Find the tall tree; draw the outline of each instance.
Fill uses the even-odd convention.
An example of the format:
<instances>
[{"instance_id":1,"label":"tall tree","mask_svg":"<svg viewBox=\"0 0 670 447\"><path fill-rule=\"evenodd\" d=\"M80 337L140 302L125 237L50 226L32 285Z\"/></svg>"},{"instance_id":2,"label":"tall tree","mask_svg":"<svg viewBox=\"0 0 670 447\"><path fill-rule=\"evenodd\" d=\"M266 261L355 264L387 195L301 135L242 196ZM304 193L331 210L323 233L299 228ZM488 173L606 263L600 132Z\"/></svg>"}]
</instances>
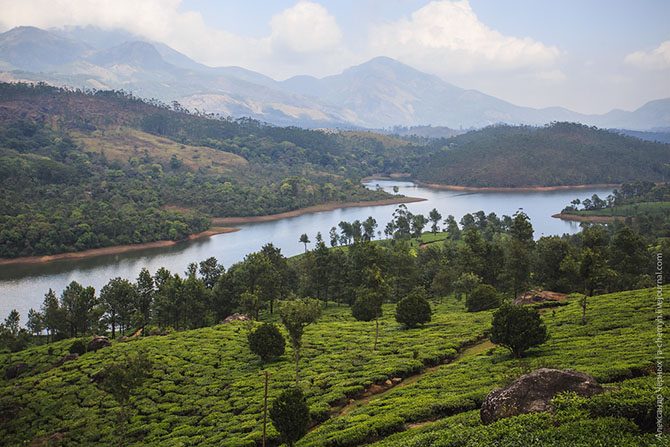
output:
<instances>
[{"instance_id":1,"label":"tall tree","mask_svg":"<svg viewBox=\"0 0 670 447\"><path fill-rule=\"evenodd\" d=\"M435 234L440 230L439 225L440 220L442 219L442 216L435 207L430 212L428 217L429 217L430 222L432 222L431 230L433 234Z\"/></svg>"},{"instance_id":2,"label":"tall tree","mask_svg":"<svg viewBox=\"0 0 670 447\"><path fill-rule=\"evenodd\" d=\"M299 382L300 372L299 363L300 365L300 353L304 331L307 326L317 321L321 314L321 305L318 300L305 298L287 301L282 302L279 309L280 317L283 324L287 330L294 354L296 376L296 386Z\"/></svg>"},{"instance_id":3,"label":"tall tree","mask_svg":"<svg viewBox=\"0 0 670 447\"><path fill-rule=\"evenodd\" d=\"M305 250L306 253L307 251L307 244L311 243L310 242L308 235L304 233L304 234L301 235L299 239L299 242L304 244Z\"/></svg>"}]
</instances>

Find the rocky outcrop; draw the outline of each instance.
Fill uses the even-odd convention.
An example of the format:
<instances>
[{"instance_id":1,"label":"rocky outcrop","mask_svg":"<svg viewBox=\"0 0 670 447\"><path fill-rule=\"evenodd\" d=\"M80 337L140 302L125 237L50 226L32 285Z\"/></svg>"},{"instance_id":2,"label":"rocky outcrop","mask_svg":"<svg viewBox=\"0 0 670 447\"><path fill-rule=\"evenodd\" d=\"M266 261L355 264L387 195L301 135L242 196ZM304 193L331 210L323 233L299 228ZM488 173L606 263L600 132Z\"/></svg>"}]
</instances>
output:
<instances>
[{"instance_id":1,"label":"rocky outcrop","mask_svg":"<svg viewBox=\"0 0 670 447\"><path fill-rule=\"evenodd\" d=\"M252 319L248 316L243 314L235 313L225 318L222 323L226 324L237 321L249 321Z\"/></svg>"},{"instance_id":2,"label":"rocky outcrop","mask_svg":"<svg viewBox=\"0 0 670 447\"><path fill-rule=\"evenodd\" d=\"M592 376L577 371L542 368L522 376L507 387L492 391L486 398L480 410L481 419L483 423L488 424L504 418L526 413L547 411L551 409L551 399L557 394L563 392L573 392L579 395L588 396L600 393L604 390Z\"/></svg>"},{"instance_id":3,"label":"rocky outcrop","mask_svg":"<svg viewBox=\"0 0 670 447\"><path fill-rule=\"evenodd\" d=\"M94 336L87 346L87 351L90 352L96 351L103 348L111 346L111 342L107 337L103 336Z\"/></svg>"},{"instance_id":4,"label":"rocky outcrop","mask_svg":"<svg viewBox=\"0 0 670 447\"><path fill-rule=\"evenodd\" d=\"M566 300L567 295L562 293L542 290L531 290L520 295L514 300L514 304L521 305L534 304L541 303L554 302L558 303L562 302Z\"/></svg>"}]
</instances>

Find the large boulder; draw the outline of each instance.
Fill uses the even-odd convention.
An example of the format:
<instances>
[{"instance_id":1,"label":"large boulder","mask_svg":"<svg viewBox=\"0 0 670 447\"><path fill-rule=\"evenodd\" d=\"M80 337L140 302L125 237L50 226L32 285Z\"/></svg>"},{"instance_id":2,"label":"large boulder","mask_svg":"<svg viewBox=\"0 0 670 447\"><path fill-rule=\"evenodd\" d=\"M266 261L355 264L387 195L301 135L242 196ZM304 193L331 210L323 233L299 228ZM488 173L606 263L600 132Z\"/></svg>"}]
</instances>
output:
<instances>
[{"instance_id":1,"label":"large boulder","mask_svg":"<svg viewBox=\"0 0 670 447\"><path fill-rule=\"evenodd\" d=\"M551 399L557 394L563 392L572 392L584 396L591 396L602 392L603 388L596 381L593 377L576 371L542 368L522 376L506 387L492 391L486 398L480 410L480 416L483 423L488 424L500 419L530 412L540 412L550 410Z\"/></svg>"},{"instance_id":2,"label":"large boulder","mask_svg":"<svg viewBox=\"0 0 670 447\"><path fill-rule=\"evenodd\" d=\"M111 342L107 337L103 336L94 336L89 342L87 346L87 351L91 352L96 351L102 348L111 346Z\"/></svg>"}]
</instances>

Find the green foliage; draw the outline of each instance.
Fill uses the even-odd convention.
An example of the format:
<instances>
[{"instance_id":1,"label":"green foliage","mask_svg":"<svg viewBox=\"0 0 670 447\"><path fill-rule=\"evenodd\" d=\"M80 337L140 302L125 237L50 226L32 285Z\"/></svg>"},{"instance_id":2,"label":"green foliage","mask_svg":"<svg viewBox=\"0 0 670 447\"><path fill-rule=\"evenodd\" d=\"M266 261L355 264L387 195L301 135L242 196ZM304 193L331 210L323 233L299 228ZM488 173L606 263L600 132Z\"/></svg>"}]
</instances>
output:
<instances>
[{"instance_id":1,"label":"green foliage","mask_svg":"<svg viewBox=\"0 0 670 447\"><path fill-rule=\"evenodd\" d=\"M490 338L492 342L506 347L511 350L515 357L521 357L530 348L544 343L548 338L547 329L540 316L537 310L522 306L507 303L502 306L494 313Z\"/></svg>"},{"instance_id":2,"label":"green foliage","mask_svg":"<svg viewBox=\"0 0 670 447\"><path fill-rule=\"evenodd\" d=\"M277 358L284 354L285 350L285 341L283 336L274 324L265 323L249 333L248 338L249 346L251 351L259 356L263 362L266 362Z\"/></svg>"},{"instance_id":3,"label":"green foliage","mask_svg":"<svg viewBox=\"0 0 670 447\"><path fill-rule=\"evenodd\" d=\"M384 192L369 190L360 184L360 177L387 169L404 170L405 151L400 147L387 147L376 138L270 126L248 119L235 121L192 115L154 103L150 104L121 92L95 92L68 91L44 85L4 84L0 85L0 102L18 113L6 113L0 121L0 210L0 257L41 255L160 240L180 240L210 227L209 217L262 215L277 213L327 202L376 199L388 197ZM163 150L145 149L151 145L177 152L165 158ZM20 116L43 116L44 120L16 119ZM186 159L189 154L208 157Z\"/></svg>"},{"instance_id":4,"label":"green foliage","mask_svg":"<svg viewBox=\"0 0 670 447\"><path fill-rule=\"evenodd\" d=\"M270 417L275 427L280 434L282 440L290 446L294 445L296 441L303 437L307 431L310 420L309 408L302 392L299 388L289 388L280 394L273 402L269 412Z\"/></svg>"},{"instance_id":5,"label":"green foliage","mask_svg":"<svg viewBox=\"0 0 670 447\"><path fill-rule=\"evenodd\" d=\"M480 187L511 187L621 183L644 179L650 181L665 181L662 170L656 167L670 162L670 152L665 144L647 142L608 131L573 123L553 123L543 127L497 125L474 131L445 140L438 140L433 144L434 150L425 150L425 156L418 160L412 171L416 178L425 182Z\"/></svg>"},{"instance_id":6,"label":"green foliage","mask_svg":"<svg viewBox=\"0 0 670 447\"><path fill-rule=\"evenodd\" d=\"M424 324L430 321L432 312L425 289L421 287L417 287L406 297L397 304L395 316L397 322L411 328L415 327L420 324Z\"/></svg>"},{"instance_id":7,"label":"green foliage","mask_svg":"<svg viewBox=\"0 0 670 447\"><path fill-rule=\"evenodd\" d=\"M492 309L500 306L501 300L497 291L493 286L486 284L480 284L474 288L471 293L466 296L465 306L469 312L475 312Z\"/></svg>"}]
</instances>

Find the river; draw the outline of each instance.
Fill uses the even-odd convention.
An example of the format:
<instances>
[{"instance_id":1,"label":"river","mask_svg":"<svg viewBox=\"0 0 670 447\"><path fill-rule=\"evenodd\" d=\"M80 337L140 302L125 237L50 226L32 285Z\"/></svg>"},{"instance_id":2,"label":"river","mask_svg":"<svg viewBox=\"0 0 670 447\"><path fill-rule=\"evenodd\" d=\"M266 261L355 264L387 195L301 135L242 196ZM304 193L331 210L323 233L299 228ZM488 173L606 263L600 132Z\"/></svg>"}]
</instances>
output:
<instances>
[{"instance_id":1,"label":"river","mask_svg":"<svg viewBox=\"0 0 670 447\"><path fill-rule=\"evenodd\" d=\"M52 287L58 295L70 281L94 286L97 291L110 279L116 277L135 279L142 268L147 267L153 274L161 265L174 272L183 272L189 263L215 256L226 267L242 259L246 254L259 250L266 242L271 242L287 256L296 255L305 249L298 241L300 234L307 233L313 242L317 232L321 232L327 242L329 229L342 221L362 220L371 215L376 219L382 232L397 205L346 208L314 213L268 222L239 225L240 231L172 246L78 260L64 260L38 265L0 266L0 319L4 319L13 308L19 311L24 322L30 308L38 309L47 290ZM482 210L487 213L494 212L500 216L504 214L511 215L521 209L530 217L535 230L535 237L575 232L579 230L579 223L559 220L550 216L562 210L574 198L582 199L597 194L603 198L611 193L611 189L582 189L545 192L483 192L471 193L423 188L410 182L385 180L367 182L366 186L373 188L377 185L392 193L394 186L398 186L400 194L428 199L426 201L411 203L406 206L413 213L422 213L427 216L430 210L437 208L444 218L451 213L458 221L465 214Z\"/></svg>"}]
</instances>

